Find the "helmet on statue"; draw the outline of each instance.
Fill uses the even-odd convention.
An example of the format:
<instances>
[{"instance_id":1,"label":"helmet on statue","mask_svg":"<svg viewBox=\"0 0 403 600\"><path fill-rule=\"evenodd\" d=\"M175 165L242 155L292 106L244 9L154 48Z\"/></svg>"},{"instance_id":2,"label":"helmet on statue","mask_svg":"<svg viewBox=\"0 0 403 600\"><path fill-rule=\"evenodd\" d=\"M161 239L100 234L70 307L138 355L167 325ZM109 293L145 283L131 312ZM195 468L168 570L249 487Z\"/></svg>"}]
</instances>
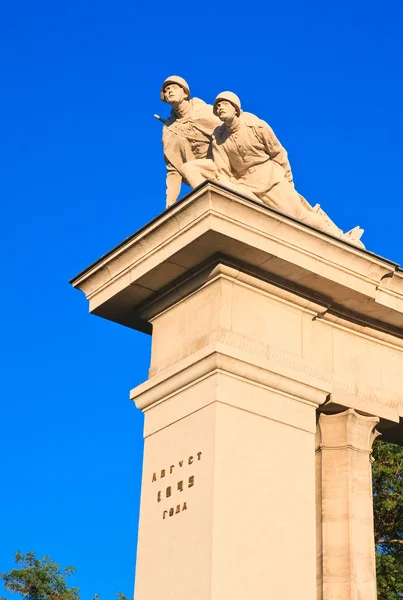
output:
<instances>
[{"instance_id":1,"label":"helmet on statue","mask_svg":"<svg viewBox=\"0 0 403 600\"><path fill-rule=\"evenodd\" d=\"M214 102L214 106L213 110L215 115L217 115L216 107L219 101L221 101L221 100L230 102L235 108L237 112L238 117L239 116L241 112L241 102L239 98L235 93L228 91L224 91L219 94L216 98Z\"/></svg>"},{"instance_id":2,"label":"helmet on statue","mask_svg":"<svg viewBox=\"0 0 403 600\"><path fill-rule=\"evenodd\" d=\"M184 89L188 96L189 99L190 97L190 89L188 84L184 78L177 76L174 75L169 77L163 82L160 93L160 99L164 102L166 102L165 95L165 87L170 84L174 84L178 85Z\"/></svg>"}]
</instances>

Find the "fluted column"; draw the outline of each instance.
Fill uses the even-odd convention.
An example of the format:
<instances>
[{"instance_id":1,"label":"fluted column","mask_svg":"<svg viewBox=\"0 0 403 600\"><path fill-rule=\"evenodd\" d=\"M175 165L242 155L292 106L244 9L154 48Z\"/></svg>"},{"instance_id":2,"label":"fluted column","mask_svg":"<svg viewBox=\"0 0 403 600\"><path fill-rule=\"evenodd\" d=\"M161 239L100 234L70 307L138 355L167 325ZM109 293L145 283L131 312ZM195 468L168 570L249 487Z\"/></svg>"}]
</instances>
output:
<instances>
[{"instance_id":1,"label":"fluted column","mask_svg":"<svg viewBox=\"0 0 403 600\"><path fill-rule=\"evenodd\" d=\"M353 408L333 415L320 414L317 427L316 461L317 545L317 585L318 593L317 600L376 600L376 576L373 525L373 512L371 458L372 443L379 433L374 429L379 421L377 417L359 415Z\"/></svg>"}]
</instances>

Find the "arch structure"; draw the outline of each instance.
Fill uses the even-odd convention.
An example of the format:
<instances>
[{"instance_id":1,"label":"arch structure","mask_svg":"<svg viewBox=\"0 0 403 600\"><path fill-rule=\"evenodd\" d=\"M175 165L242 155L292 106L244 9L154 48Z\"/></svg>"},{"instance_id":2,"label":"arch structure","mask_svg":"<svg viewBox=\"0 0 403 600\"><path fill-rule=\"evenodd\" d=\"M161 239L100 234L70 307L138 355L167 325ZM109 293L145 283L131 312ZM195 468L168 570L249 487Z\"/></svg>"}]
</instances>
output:
<instances>
[{"instance_id":1,"label":"arch structure","mask_svg":"<svg viewBox=\"0 0 403 600\"><path fill-rule=\"evenodd\" d=\"M265 206L219 184L205 182L77 276L70 282L86 294L91 313L153 336L149 379L131 391L131 398L144 415L144 458L136 574L135 600L242 600L249 598L376 600L371 477L371 451L373 439L380 434L388 441L403 444L403 272L397 264Z\"/></svg>"}]
</instances>

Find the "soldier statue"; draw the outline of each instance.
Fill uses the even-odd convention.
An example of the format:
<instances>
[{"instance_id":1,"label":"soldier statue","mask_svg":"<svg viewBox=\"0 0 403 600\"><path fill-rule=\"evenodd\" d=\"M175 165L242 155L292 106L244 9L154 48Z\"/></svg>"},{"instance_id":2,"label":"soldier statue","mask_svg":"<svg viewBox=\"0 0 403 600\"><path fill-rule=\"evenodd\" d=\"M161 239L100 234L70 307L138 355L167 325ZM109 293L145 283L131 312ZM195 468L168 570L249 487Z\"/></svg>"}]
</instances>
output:
<instances>
[{"instance_id":1,"label":"soldier statue","mask_svg":"<svg viewBox=\"0 0 403 600\"><path fill-rule=\"evenodd\" d=\"M318 204L314 208L295 189L287 153L268 124L253 114L242 111L240 99L232 92L222 92L216 97L213 108L197 99L210 118L198 119L196 110L188 110L185 131L189 128L189 134L185 141L185 135L173 137L174 132L170 130L171 124L182 123L183 118L173 102L173 97L177 103L177 96L169 96L164 82L163 91L168 102L172 103L174 114L164 128L163 140L169 180L170 174L174 169L179 175L179 187L182 179L193 188L207 180L213 180L319 229L362 247L361 237L363 230L357 227L346 233L339 229ZM190 127L199 132L197 144L190 139ZM204 144L196 152L194 146L201 142L201 121L203 121ZM168 142L176 149L176 153L180 158L169 156L170 148ZM175 192L166 196L174 202L179 192L179 188L175 188ZM219 118L220 125L211 130L214 125L214 115ZM191 150L184 152L185 142Z\"/></svg>"},{"instance_id":2,"label":"soldier statue","mask_svg":"<svg viewBox=\"0 0 403 600\"><path fill-rule=\"evenodd\" d=\"M188 84L183 78L176 76L170 76L163 82L160 94L161 100L171 105L172 109L170 117L164 122L163 133L163 140L164 156L167 170L166 185L166 203L167 207L175 202L180 192L182 181L188 182L183 170L184 165L189 161L212 158L212 134L214 130L220 123L218 117L214 115L212 106L197 98L190 98L190 90Z\"/></svg>"}]
</instances>

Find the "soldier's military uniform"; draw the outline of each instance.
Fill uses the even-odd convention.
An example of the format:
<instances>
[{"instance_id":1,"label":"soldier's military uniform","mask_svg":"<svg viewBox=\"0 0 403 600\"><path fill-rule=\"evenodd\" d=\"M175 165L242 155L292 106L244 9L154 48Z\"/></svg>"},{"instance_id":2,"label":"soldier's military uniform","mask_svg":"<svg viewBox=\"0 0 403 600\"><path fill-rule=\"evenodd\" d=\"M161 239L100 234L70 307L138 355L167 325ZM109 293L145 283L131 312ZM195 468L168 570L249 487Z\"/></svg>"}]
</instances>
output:
<instances>
[{"instance_id":1,"label":"soldier's military uniform","mask_svg":"<svg viewBox=\"0 0 403 600\"><path fill-rule=\"evenodd\" d=\"M191 146L188 154L181 155L181 175L191 187L195 187L206 179L215 180L313 226L363 247L359 239L363 231L358 226L345 235L318 205L312 207L295 189L287 153L268 124L251 113L242 112L239 98L231 92L223 92L217 96L213 109L217 115L217 104L221 101L229 102L235 107L238 118L232 120L230 127L224 122L213 131L211 148L207 143L197 155L197 161L190 157L195 153ZM180 152L185 152L185 145L180 143ZM204 135L209 136L206 130Z\"/></svg>"},{"instance_id":2,"label":"soldier's military uniform","mask_svg":"<svg viewBox=\"0 0 403 600\"><path fill-rule=\"evenodd\" d=\"M231 130L224 124L215 130L213 140L213 159L221 176L226 175L240 190L244 188L245 192L249 192L267 204L298 218L301 212L301 200L293 185L292 175L287 153L267 123L259 119L253 114L241 112L236 130Z\"/></svg>"},{"instance_id":3,"label":"soldier's military uniform","mask_svg":"<svg viewBox=\"0 0 403 600\"><path fill-rule=\"evenodd\" d=\"M189 109L184 117L180 117L172 109L170 118L164 124L162 137L164 152L164 157L167 169L167 207L175 202L179 194L182 180L189 184L182 167L189 161L212 158L212 134L214 130L220 123L219 119L214 115L212 105L207 104L199 98L191 98L189 102ZM173 76L164 81L161 92L161 99L165 102L164 87L170 83L181 85L190 96L189 87L183 79L176 76Z\"/></svg>"},{"instance_id":4,"label":"soldier's military uniform","mask_svg":"<svg viewBox=\"0 0 403 600\"><path fill-rule=\"evenodd\" d=\"M251 113L242 112L239 98L231 92L223 92L217 96L214 105L214 113L220 100L224 100L233 104L239 117L230 128L224 123L215 130L213 137L213 158L218 174L218 180L224 183L223 179L227 177L231 185L244 192L281 211L322 230L361 246L359 239L363 231L358 226L346 234L338 227L318 205L312 207L295 189L287 153L268 124Z\"/></svg>"}]
</instances>

